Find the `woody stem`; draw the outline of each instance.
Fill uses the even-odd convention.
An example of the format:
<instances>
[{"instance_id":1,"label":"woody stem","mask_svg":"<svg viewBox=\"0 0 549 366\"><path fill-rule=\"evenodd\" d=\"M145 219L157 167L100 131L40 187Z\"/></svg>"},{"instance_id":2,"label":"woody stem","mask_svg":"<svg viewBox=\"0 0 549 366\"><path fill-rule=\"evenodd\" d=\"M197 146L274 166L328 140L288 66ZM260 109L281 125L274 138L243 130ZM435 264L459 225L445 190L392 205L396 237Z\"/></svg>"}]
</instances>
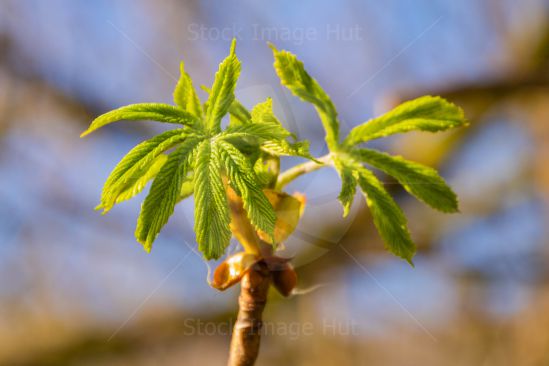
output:
<instances>
[{"instance_id":1,"label":"woody stem","mask_svg":"<svg viewBox=\"0 0 549 366\"><path fill-rule=\"evenodd\" d=\"M233 329L228 366L250 366L254 364L259 352L260 340L260 333L262 326L262 314L266 304L268 291L271 281L270 271L264 261L260 261L253 266L244 276L241 281L241 292L239 298L239 310L237 319Z\"/></svg>"}]
</instances>

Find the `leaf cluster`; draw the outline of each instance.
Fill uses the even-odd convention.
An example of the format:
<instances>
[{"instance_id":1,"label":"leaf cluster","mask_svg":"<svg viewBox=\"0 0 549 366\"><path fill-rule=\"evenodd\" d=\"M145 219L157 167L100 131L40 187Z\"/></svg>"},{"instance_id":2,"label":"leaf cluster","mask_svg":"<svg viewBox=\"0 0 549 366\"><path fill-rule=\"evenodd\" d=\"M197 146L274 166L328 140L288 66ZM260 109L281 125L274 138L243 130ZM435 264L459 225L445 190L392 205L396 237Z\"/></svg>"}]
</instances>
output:
<instances>
[{"instance_id":1,"label":"leaf cluster","mask_svg":"<svg viewBox=\"0 0 549 366\"><path fill-rule=\"evenodd\" d=\"M229 206L227 196L228 187L232 188L242 200L249 220L256 230L261 231L272 237L274 233L276 215L263 190L269 182L262 162L285 155L309 157L307 143L293 141L293 135L283 127L273 114L271 100L267 100L249 111L235 99L234 91L241 69L241 64L236 55L234 40L229 55L220 65L211 88L206 88L209 94L206 102L201 103L190 77L181 62L181 75L173 94L175 106L158 103L147 103L130 105L108 112L96 118L82 137L108 124L123 120L151 120L173 124L177 127L160 134L137 145L117 164L104 184L99 207L106 213L116 204L131 198L143 190L148 182L152 180L150 191L142 204L135 233L137 239L147 251L151 250L153 242L174 211L176 203L194 194L196 240L206 259L218 258L223 254L231 238ZM228 127L222 130L222 120L230 111L231 119Z\"/></svg>"},{"instance_id":2,"label":"leaf cluster","mask_svg":"<svg viewBox=\"0 0 549 366\"><path fill-rule=\"evenodd\" d=\"M303 101L313 104L326 131L326 142L330 152L331 164L339 174L342 184L339 198L344 210L344 216L348 215L358 187L362 193L370 210L375 224L389 251L411 263L412 258L416 250L407 227L407 221L403 212L370 168L381 171L394 178L411 194L421 201L438 210L449 213L458 211L458 203L457 196L438 173L432 168L372 149L365 148L361 145L378 138L411 131L421 131L436 132L466 125L463 111L455 105L439 97L426 96L404 103L387 113L357 126L344 138L340 138L339 123L337 112L331 100L315 79L308 74L302 62L293 54L287 51L280 51L271 45L275 59L274 66L282 84Z\"/></svg>"},{"instance_id":3,"label":"leaf cluster","mask_svg":"<svg viewBox=\"0 0 549 366\"><path fill-rule=\"evenodd\" d=\"M349 212L357 191L362 192L377 228L389 251L411 263L415 248L408 229L406 217L372 169L383 172L397 180L410 194L435 209L449 213L458 211L458 197L433 168L362 146L372 140L409 131L437 132L466 125L463 110L439 97L426 96L406 102L389 112L357 126L345 138L341 137L337 111L332 101L316 80L307 73L302 62L290 52L277 50L273 45L274 67L281 81L295 96L313 105L326 132L325 140L330 152L328 159L317 160L310 155L308 141L297 141L294 135L284 128L273 112L272 100L268 99L249 110L236 100L234 92L241 69L233 40L229 56L220 64L211 88L202 87L209 95L203 104L199 98L190 77L181 62L181 75L173 93L174 105L147 103L130 105L105 113L94 120L83 136L113 122L124 120L151 120L172 124L176 127L137 145L117 164L104 184L99 208L107 212L116 204L134 197L152 180L150 191L142 204L135 233L137 239L149 252L155 239L172 214L178 202L194 194L195 232L200 251L207 259L220 258L231 239L231 214L227 192L234 192L240 199L248 220L257 232L271 238L265 242L275 243L275 228L277 216L265 193L279 184L280 156L298 156L332 167L338 172L342 183L339 196L345 217ZM222 121L226 115L230 115L227 127L222 129Z\"/></svg>"}]
</instances>

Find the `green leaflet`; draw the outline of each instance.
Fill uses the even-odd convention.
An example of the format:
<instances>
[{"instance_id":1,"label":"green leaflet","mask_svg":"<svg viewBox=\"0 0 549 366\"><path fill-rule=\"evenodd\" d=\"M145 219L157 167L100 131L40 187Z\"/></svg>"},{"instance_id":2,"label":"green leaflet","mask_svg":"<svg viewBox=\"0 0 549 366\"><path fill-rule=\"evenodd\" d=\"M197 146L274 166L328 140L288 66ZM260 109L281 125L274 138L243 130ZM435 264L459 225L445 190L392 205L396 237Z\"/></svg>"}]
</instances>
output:
<instances>
[{"instance_id":1,"label":"green leaflet","mask_svg":"<svg viewBox=\"0 0 549 366\"><path fill-rule=\"evenodd\" d=\"M167 161L168 155L162 154L144 168L142 172L133 176L128 182L127 187L116 196L115 204L118 204L124 201L132 198L141 192L145 187L148 182L155 177Z\"/></svg>"},{"instance_id":2,"label":"green leaflet","mask_svg":"<svg viewBox=\"0 0 549 366\"><path fill-rule=\"evenodd\" d=\"M450 213L458 211L458 203L457 196L435 170L429 167L413 162L409 161L397 156L393 156L373 150L367 149L354 149L352 153L355 158L383 171L398 180L408 192L430 206L440 211Z\"/></svg>"},{"instance_id":3,"label":"green leaflet","mask_svg":"<svg viewBox=\"0 0 549 366\"><path fill-rule=\"evenodd\" d=\"M234 99L231 104L229 108L230 120L229 126L233 126L242 124L251 123L251 114L238 100ZM201 89L205 91L206 93L211 94L211 89L203 85L202 84Z\"/></svg>"},{"instance_id":4,"label":"green leaflet","mask_svg":"<svg viewBox=\"0 0 549 366\"><path fill-rule=\"evenodd\" d=\"M463 111L455 105L439 97L425 96L406 102L380 117L371 120L352 129L344 142L344 146L353 146L367 141L394 134L417 130L423 131L436 132L466 125L466 122Z\"/></svg>"},{"instance_id":5,"label":"green leaflet","mask_svg":"<svg viewBox=\"0 0 549 366\"><path fill-rule=\"evenodd\" d=\"M344 216L348 214L350 208L355 195L357 182L360 187L364 195L375 225L383 240L387 249L392 253L404 259L413 265L412 260L415 253L415 245L412 240L407 228L407 221L405 215L374 174L348 155L342 155L333 157L334 165L342 180L342 187L339 198L344 208Z\"/></svg>"},{"instance_id":6,"label":"green leaflet","mask_svg":"<svg viewBox=\"0 0 549 366\"><path fill-rule=\"evenodd\" d=\"M202 118L202 108L198 97L195 90L191 79L188 73L185 72L184 64L182 61L180 64L180 77L176 86L173 93L173 98L175 103L183 109L192 114L197 118Z\"/></svg>"},{"instance_id":7,"label":"green leaflet","mask_svg":"<svg viewBox=\"0 0 549 366\"><path fill-rule=\"evenodd\" d=\"M165 132L149 140L144 141L132 149L117 165L106 180L101 197L101 204L97 207L103 209L105 213L109 211L115 203L123 201L125 196L131 198L127 193L131 188L142 176L146 176L153 163L162 153L185 140L189 136L182 131L182 128Z\"/></svg>"},{"instance_id":8,"label":"green leaflet","mask_svg":"<svg viewBox=\"0 0 549 366\"><path fill-rule=\"evenodd\" d=\"M253 123L270 123L281 124L274 114L272 104L272 99L268 97L265 102L257 104L252 110L251 114L251 118Z\"/></svg>"},{"instance_id":9,"label":"green leaflet","mask_svg":"<svg viewBox=\"0 0 549 366\"><path fill-rule=\"evenodd\" d=\"M294 135L285 129L273 113L272 106L272 98L268 98L265 102L258 104L253 108L251 114L236 98L232 103L229 112L231 116L231 121L228 129L223 133L227 134L226 139L239 138L244 138L250 140L259 138L265 140L261 144L261 150L266 153L275 156L297 156L309 159L314 160L309 151L309 141L301 141L293 143L288 142L286 138ZM206 87L202 87L208 94L212 91ZM253 126L253 124L266 124L266 126ZM252 136L255 132L256 136Z\"/></svg>"},{"instance_id":10,"label":"green leaflet","mask_svg":"<svg viewBox=\"0 0 549 366\"><path fill-rule=\"evenodd\" d=\"M221 140L216 143L221 158L229 179L229 183L238 195L242 198L244 207L250 221L255 228L263 231L272 236L274 229L276 219L276 215L270 203L262 190L262 188L247 158L237 149L232 145Z\"/></svg>"},{"instance_id":11,"label":"green leaflet","mask_svg":"<svg viewBox=\"0 0 549 366\"><path fill-rule=\"evenodd\" d=\"M210 140L206 140L199 146L195 160L194 186L195 206L195 224L194 228L200 251L203 253L206 259L218 259L224 252L229 243L232 234L229 227L230 217L226 193L226 191L221 174L222 168L221 160L218 153Z\"/></svg>"},{"instance_id":12,"label":"green leaflet","mask_svg":"<svg viewBox=\"0 0 549 366\"><path fill-rule=\"evenodd\" d=\"M230 125L224 133L226 134L226 139L242 138L246 139L247 143L251 143L255 140L259 140L261 150L266 153L275 156L298 156L310 159L313 159L309 152L309 142L301 142L291 143L285 140L293 134L287 131L277 119L272 112L272 103L270 99L265 102L258 104L253 110L251 116L251 123Z\"/></svg>"},{"instance_id":13,"label":"green leaflet","mask_svg":"<svg viewBox=\"0 0 549 366\"><path fill-rule=\"evenodd\" d=\"M404 259L413 265L412 260L415 253L415 245L411 239L407 226L407 221L405 215L396 203L373 173L362 167L357 174L358 182L365 196L367 204L371 212L374 223L385 243L386 248L392 253Z\"/></svg>"},{"instance_id":14,"label":"green leaflet","mask_svg":"<svg viewBox=\"0 0 549 366\"><path fill-rule=\"evenodd\" d=\"M188 176L182 182L178 198L177 197L177 202L179 202L189 197L193 194L194 190L194 180L192 176Z\"/></svg>"},{"instance_id":15,"label":"green leaflet","mask_svg":"<svg viewBox=\"0 0 549 366\"><path fill-rule=\"evenodd\" d=\"M282 84L288 88L292 93L307 102L312 103L315 107L326 132L326 141L331 150L335 150L339 144L339 124L336 109L329 97L320 86L317 81L310 76L306 71L302 62L298 60L296 56L287 51L278 51L272 44L271 46L275 60L274 66Z\"/></svg>"},{"instance_id":16,"label":"green leaflet","mask_svg":"<svg viewBox=\"0 0 549 366\"><path fill-rule=\"evenodd\" d=\"M251 115L247 109L238 101L234 100L231 105L229 109L230 117L230 126L241 124L251 123Z\"/></svg>"},{"instance_id":17,"label":"green leaflet","mask_svg":"<svg viewBox=\"0 0 549 366\"><path fill-rule=\"evenodd\" d=\"M280 172L280 159L277 157L263 152L255 162L253 169L260 185L265 188L274 188L276 184L278 176Z\"/></svg>"},{"instance_id":18,"label":"green leaflet","mask_svg":"<svg viewBox=\"0 0 549 366\"><path fill-rule=\"evenodd\" d=\"M340 193L338 197L344 209L343 216L346 217L349 213L355 196L356 190L357 181L354 174L354 169L344 164L339 158L336 157L332 160L334 161L334 165L342 181L342 187Z\"/></svg>"},{"instance_id":19,"label":"green leaflet","mask_svg":"<svg viewBox=\"0 0 549 366\"><path fill-rule=\"evenodd\" d=\"M192 160L192 152L201 139L196 137L191 137L186 140L173 152L169 155L168 159L154 180L149 193L142 205L136 228L135 234L137 241L141 243L146 251L150 252L153 243L163 226L168 222L169 218L173 213L176 202L180 193L182 182L186 175Z\"/></svg>"},{"instance_id":20,"label":"green leaflet","mask_svg":"<svg viewBox=\"0 0 549 366\"><path fill-rule=\"evenodd\" d=\"M224 139L235 138L249 138L263 140L277 140L284 139L290 136L290 133L280 124L270 122L268 123L259 123L245 124L233 126L229 126L221 135Z\"/></svg>"},{"instance_id":21,"label":"green leaflet","mask_svg":"<svg viewBox=\"0 0 549 366\"><path fill-rule=\"evenodd\" d=\"M230 54L220 65L207 102L208 105L206 113L206 126L208 130L217 133L221 130L220 126L221 120L227 113L235 97L234 93L238 77L241 69L241 65L235 53L236 43L236 39L232 42Z\"/></svg>"},{"instance_id":22,"label":"green leaflet","mask_svg":"<svg viewBox=\"0 0 549 366\"><path fill-rule=\"evenodd\" d=\"M257 104L252 110L251 117L252 123L259 124L276 124L282 127L282 123L278 120L273 111L272 100L271 98L267 98L265 102ZM288 136L292 136L295 140L296 139L295 135L288 132Z\"/></svg>"},{"instance_id":23,"label":"green leaflet","mask_svg":"<svg viewBox=\"0 0 549 366\"><path fill-rule=\"evenodd\" d=\"M126 120L152 120L160 122L188 125L194 125L197 120L193 115L177 107L159 103L143 103L125 106L106 113L96 118L91 124L88 129L79 136L83 137L100 128L106 125L117 121Z\"/></svg>"},{"instance_id":24,"label":"green leaflet","mask_svg":"<svg viewBox=\"0 0 549 366\"><path fill-rule=\"evenodd\" d=\"M302 141L291 143L285 140L273 140L264 142L261 146L261 150L271 155L276 156L296 156L306 158L310 160L315 160L313 156L309 153L309 141Z\"/></svg>"},{"instance_id":25,"label":"green leaflet","mask_svg":"<svg viewBox=\"0 0 549 366\"><path fill-rule=\"evenodd\" d=\"M262 151L274 156L297 156L309 159L314 160L309 151L309 142L307 141L292 143L289 142L283 137L275 139L271 139L262 143L261 147ZM254 124L275 124L283 126L274 114L272 104L272 99L268 97L265 102L257 104L252 110L251 115L251 119ZM295 138L295 135L288 133L287 137L291 136Z\"/></svg>"}]
</instances>

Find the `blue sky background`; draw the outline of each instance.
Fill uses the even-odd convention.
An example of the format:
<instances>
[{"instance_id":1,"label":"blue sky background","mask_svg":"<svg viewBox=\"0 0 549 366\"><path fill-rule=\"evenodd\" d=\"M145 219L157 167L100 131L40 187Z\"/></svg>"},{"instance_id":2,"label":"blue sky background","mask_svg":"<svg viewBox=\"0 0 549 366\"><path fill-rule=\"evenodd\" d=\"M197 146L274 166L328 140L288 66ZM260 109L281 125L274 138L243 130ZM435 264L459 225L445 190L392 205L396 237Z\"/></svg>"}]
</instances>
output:
<instances>
[{"instance_id":1,"label":"blue sky background","mask_svg":"<svg viewBox=\"0 0 549 366\"><path fill-rule=\"evenodd\" d=\"M77 137L93 116L124 104L153 101L170 103L181 58L197 84L210 85L219 62L226 56L231 37L238 37L237 54L244 64L236 95L249 107L271 95L282 121L302 138L311 139L314 154L323 154L323 132L312 109L281 88L273 70L268 41L297 54L337 104L345 131L384 111L398 93L443 90L457 84L480 83L504 77L520 64L520 55L511 49L510 40L531 39L543 23L549 6L544 0L501 1L496 15L487 1L288 1L141 1L0 0L0 35L9 39L9 51L1 57L4 68L0 77L0 100L20 106L17 113L2 116L7 122L0 143L0 308L9 309L15 305L25 314L53 315L73 326L99 325L108 331L117 329L134 311L136 318L164 309L177 309L197 315L234 311L236 291L219 294L206 283L209 265L188 249L194 247L192 199L182 203L148 255L132 237L142 195L103 216L94 211L103 181L117 161L135 144L164 127L145 123L125 123L105 129L83 140ZM304 288L328 283L310 296L319 297L318 314L357 321L363 337L390 333L394 322L415 330L418 321L434 333L459 311L457 274L466 271L485 274L491 280L482 286L477 297L481 307L490 317L511 317L526 308L535 292L532 284L545 270L547 206L543 193L532 183L527 169L535 154L532 132L522 126L521 114L495 110L440 167L462 199L462 214L447 216L427 210L403 195L398 197L411 217L411 230L420 240L424 232L432 231L434 250L417 256L416 270L380 251L352 253L368 268L369 275L351 261L345 270L336 269L300 284ZM338 244L365 207L360 199L349 219L343 221L337 200L338 180L334 172L320 171L289 187L307 194L310 203L299 230ZM334 255L299 237L287 242L287 254L295 255L301 266L314 266L314 261ZM0 317L0 325L19 327L23 335L28 329L7 310ZM77 114L66 110L58 100L70 100L89 112ZM390 139L376 144L399 154L400 139ZM419 146L427 146L433 135L421 135ZM39 83L38 92L26 92L31 83ZM39 88L47 88L58 93L42 95ZM320 223L330 226L330 230L318 231ZM349 33L338 38L336 28Z\"/></svg>"}]
</instances>

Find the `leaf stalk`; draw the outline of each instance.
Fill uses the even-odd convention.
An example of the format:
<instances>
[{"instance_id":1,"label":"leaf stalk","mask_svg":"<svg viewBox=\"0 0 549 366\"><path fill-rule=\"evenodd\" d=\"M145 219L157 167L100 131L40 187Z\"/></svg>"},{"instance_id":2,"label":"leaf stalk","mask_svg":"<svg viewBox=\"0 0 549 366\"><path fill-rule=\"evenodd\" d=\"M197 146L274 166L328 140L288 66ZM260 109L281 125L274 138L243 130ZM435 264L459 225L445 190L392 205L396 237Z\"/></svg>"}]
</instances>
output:
<instances>
[{"instance_id":1,"label":"leaf stalk","mask_svg":"<svg viewBox=\"0 0 549 366\"><path fill-rule=\"evenodd\" d=\"M287 170L279 175L276 186L276 190L280 191L287 185L299 177L305 174L313 172L327 166L332 166L332 155L331 153L316 159L319 162L311 161L297 165Z\"/></svg>"}]
</instances>

